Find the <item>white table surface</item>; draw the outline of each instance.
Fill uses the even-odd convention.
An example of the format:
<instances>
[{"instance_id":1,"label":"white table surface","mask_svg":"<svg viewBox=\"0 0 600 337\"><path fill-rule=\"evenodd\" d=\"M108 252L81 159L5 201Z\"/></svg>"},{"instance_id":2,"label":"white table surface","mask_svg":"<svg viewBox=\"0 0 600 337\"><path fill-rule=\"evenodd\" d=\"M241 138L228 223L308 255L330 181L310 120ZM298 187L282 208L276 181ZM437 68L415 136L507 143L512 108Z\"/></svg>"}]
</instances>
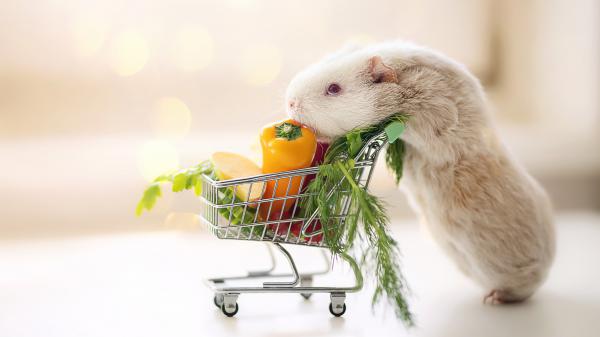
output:
<instances>
[{"instance_id":1,"label":"white table surface","mask_svg":"<svg viewBox=\"0 0 600 337\"><path fill-rule=\"evenodd\" d=\"M296 294L243 295L239 298L240 312L233 318L226 317L212 305L212 295L202 283L203 278L267 265L265 250L261 244L215 240L204 230L181 232L147 232L58 239L0 240L0 337L105 336L371 336L375 333L382 336L569 336L600 336L600 215L572 214L558 217L558 256L548 281L532 299L524 304L495 307L482 305L482 291L460 275L424 232L414 223L395 224L394 229L404 254L404 270L413 290L412 307L418 318L418 326L408 331L394 319L390 310L379 308L373 313L369 304L371 289L347 296L348 310L342 318L333 318L328 311L328 295L316 295L308 302ZM314 250L296 250L300 269L317 268L321 261ZM344 280L344 273L328 280Z\"/></svg>"}]
</instances>

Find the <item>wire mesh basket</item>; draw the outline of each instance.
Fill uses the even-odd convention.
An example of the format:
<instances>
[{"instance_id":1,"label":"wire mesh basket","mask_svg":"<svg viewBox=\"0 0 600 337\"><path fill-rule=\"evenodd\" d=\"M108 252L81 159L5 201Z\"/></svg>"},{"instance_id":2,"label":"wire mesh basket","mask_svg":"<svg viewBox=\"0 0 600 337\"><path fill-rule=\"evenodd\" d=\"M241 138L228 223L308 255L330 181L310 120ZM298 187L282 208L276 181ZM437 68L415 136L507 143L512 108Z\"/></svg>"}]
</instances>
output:
<instances>
[{"instance_id":1,"label":"wire mesh basket","mask_svg":"<svg viewBox=\"0 0 600 337\"><path fill-rule=\"evenodd\" d=\"M220 239L262 241L271 243L284 254L292 270L291 274L277 275L273 274L275 260L270 249L272 266L268 271L250 272L247 276L210 279L206 281L215 293L214 303L228 316L236 315L238 309L237 296L245 292L299 292L306 298L317 292L331 293L330 313L340 317L345 311L345 293L361 290L362 286L362 276L354 259L344 253L341 257L349 263L355 275L355 287L312 287L312 276L320 273L303 274L298 273L293 258L280 244L289 244L327 248L324 241L318 208L309 214L302 207L304 201L311 195L307 190L308 185L319 171L319 166L296 170L221 181L213 179L206 175L202 177L201 218L207 225L211 233ZM367 189L380 151L388 140L384 132L368 140L355 158L355 164L351 175L359 187ZM342 196L342 204L335 213L330 215L328 226L343 226L347 218L350 204L349 191L341 191L341 181L334 185L334 190L328 191L328 197L339 192ZM281 277L290 276L294 277L293 282L266 282L260 287L226 287L226 281L264 277Z\"/></svg>"}]
</instances>

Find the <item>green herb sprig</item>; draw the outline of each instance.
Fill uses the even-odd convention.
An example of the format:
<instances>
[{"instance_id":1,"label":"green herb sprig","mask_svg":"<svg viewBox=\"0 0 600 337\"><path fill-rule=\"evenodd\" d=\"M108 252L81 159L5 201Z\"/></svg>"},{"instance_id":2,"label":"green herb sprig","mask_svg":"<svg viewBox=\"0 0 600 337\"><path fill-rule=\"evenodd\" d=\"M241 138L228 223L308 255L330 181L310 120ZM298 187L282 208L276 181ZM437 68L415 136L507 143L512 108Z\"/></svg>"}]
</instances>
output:
<instances>
[{"instance_id":1,"label":"green herb sprig","mask_svg":"<svg viewBox=\"0 0 600 337\"><path fill-rule=\"evenodd\" d=\"M368 269L367 274L376 276L376 286L372 301L373 306L384 298L392 305L397 316L408 326L414 325L413 316L408 307L406 299L409 290L402 274L399 261L400 251L388 228L389 222L384 203L378 198L357 184L358 172L354 159L367 140L385 130L390 141L386 154L386 165L395 173L396 183L401 179L404 144L392 137L396 137L401 133L406 122L406 117L399 115L386 119L377 125L353 130L333 142L326 154L324 162L315 178L308 186L308 196L301 204L306 216L318 208L325 241L334 256L345 254L356 245L362 249L362 265ZM217 180L211 161L205 161L195 166L161 175L148 186L136 208L136 214L140 215L143 211L152 209L158 198L162 195L161 184L170 182L174 192L193 189L198 197L202 191L202 174ZM233 224L252 223L255 213L249 207L245 212L235 207L230 210L220 207L219 212L226 218L231 217ZM228 204L239 201L232 191L228 188L218 191L218 204ZM342 220L337 215L344 213L344 201L350 199L344 226L340 226ZM245 235L253 235L245 232L250 228L242 228Z\"/></svg>"},{"instance_id":2,"label":"green herb sprig","mask_svg":"<svg viewBox=\"0 0 600 337\"><path fill-rule=\"evenodd\" d=\"M304 201L305 214L310 215L317 207L323 228L324 238L333 255L345 254L354 247L357 239L361 244L363 264L376 279L376 286L372 301L373 306L384 298L394 307L395 314L408 326L412 326L414 322L406 300L409 290L401 271L400 260L400 251L388 228L389 220L383 202L357 183L359 172L356 168L354 159L367 140L385 130L389 137L394 133L396 138L401 133L406 122L406 117L399 115L389 118L377 125L353 130L345 135L334 140L326 154L324 164L320 166L317 176L308 186L309 197ZM397 183L401 177L404 146L400 140L391 139L386 155L386 164L394 172ZM335 216L341 214L346 200L350 201L348 213L343 226L340 225L340 218ZM385 128L393 126L390 130Z\"/></svg>"},{"instance_id":3,"label":"green herb sprig","mask_svg":"<svg viewBox=\"0 0 600 337\"><path fill-rule=\"evenodd\" d=\"M162 196L161 184L170 182L172 185L172 192L178 192L193 189L196 196L200 196L202 189L202 182L200 177L204 174L210 175L214 175L214 170L211 161L204 161L197 165L187 168L166 173L156 178L146 189L136 208L136 215L141 215L144 210L151 210L154 206L158 198Z\"/></svg>"},{"instance_id":4,"label":"green herb sprig","mask_svg":"<svg viewBox=\"0 0 600 337\"><path fill-rule=\"evenodd\" d=\"M151 210L154 206L158 198L162 196L161 184L167 183L171 183L171 188L173 192L180 192L186 190L193 190L196 196L200 196L202 192L202 181L201 176L205 175L214 180L218 179L215 173L213 164L208 160L202 162L198 165L164 174L156 178L146 189L136 208L136 213L139 217L144 210ZM225 219L230 219L232 225L246 224L250 224L255 220L256 210L250 207L232 206L233 207L219 208L218 211ZM217 203L221 205L226 205L243 202L233 192L232 188L219 188L217 195ZM245 236L255 236L263 232L264 226L255 226L253 232L249 226L240 229Z\"/></svg>"}]
</instances>

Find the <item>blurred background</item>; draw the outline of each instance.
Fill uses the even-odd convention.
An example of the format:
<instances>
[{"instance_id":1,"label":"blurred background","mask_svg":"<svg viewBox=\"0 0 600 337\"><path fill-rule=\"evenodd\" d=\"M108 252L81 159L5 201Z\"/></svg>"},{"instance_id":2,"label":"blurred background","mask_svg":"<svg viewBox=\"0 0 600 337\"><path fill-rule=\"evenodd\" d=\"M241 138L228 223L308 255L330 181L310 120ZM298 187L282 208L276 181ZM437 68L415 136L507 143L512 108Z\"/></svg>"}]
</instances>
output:
<instances>
[{"instance_id":1,"label":"blurred background","mask_svg":"<svg viewBox=\"0 0 600 337\"><path fill-rule=\"evenodd\" d=\"M1 0L0 11L0 238L23 238L131 231L198 228L198 200L189 194L173 195L166 190L155 211L136 219L133 212L145 185L156 175L171 168L196 164L216 150L231 150L258 158L257 132L265 124L283 117L283 97L288 80L300 69L348 43L363 44L403 38L438 49L463 63L480 78L488 93L499 128L508 146L550 193L559 212L600 211L600 2L593 0L505 0L408 1L402 0L357 1L288 1L266 0L189 1L72 1L52 0L28 1ZM375 192L386 198L395 217L413 217L387 171L381 166L372 185Z\"/></svg>"}]
</instances>

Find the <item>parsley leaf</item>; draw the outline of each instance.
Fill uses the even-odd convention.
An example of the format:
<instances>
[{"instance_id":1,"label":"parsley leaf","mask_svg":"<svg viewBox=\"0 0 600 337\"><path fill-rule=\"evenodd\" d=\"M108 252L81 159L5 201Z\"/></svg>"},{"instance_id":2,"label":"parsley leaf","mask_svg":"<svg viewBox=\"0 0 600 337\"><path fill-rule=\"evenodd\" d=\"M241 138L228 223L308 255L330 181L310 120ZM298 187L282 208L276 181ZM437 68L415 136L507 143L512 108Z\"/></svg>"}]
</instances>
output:
<instances>
[{"instance_id":1,"label":"parsley leaf","mask_svg":"<svg viewBox=\"0 0 600 337\"><path fill-rule=\"evenodd\" d=\"M140 216L144 209L148 210L152 209L155 204L157 199L161 196L161 190L159 182L152 183L145 191L143 195L136 208L136 215Z\"/></svg>"}]
</instances>

